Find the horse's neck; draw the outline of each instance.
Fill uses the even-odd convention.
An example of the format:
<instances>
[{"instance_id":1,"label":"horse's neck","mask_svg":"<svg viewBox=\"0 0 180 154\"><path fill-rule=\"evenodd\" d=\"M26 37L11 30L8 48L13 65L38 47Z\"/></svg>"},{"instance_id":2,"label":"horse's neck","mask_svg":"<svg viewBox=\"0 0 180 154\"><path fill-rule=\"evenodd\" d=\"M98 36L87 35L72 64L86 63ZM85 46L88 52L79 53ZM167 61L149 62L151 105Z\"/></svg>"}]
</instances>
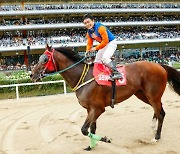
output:
<instances>
[{"instance_id":1,"label":"horse's neck","mask_svg":"<svg viewBox=\"0 0 180 154\"><path fill-rule=\"evenodd\" d=\"M78 82L83 72L84 66L86 64L81 64L77 65L66 71L61 74L64 79L67 83L69 85L70 85L71 88L74 88ZM67 65L66 67L68 67Z\"/></svg>"}]
</instances>

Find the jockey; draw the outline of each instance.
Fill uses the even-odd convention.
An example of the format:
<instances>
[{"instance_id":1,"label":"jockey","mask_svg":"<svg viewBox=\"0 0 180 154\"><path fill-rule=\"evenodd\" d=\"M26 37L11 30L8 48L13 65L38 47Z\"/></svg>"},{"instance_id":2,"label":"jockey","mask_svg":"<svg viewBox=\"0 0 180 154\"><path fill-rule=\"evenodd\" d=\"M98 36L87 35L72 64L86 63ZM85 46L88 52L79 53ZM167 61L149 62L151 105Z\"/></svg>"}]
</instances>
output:
<instances>
[{"instance_id":1,"label":"jockey","mask_svg":"<svg viewBox=\"0 0 180 154\"><path fill-rule=\"evenodd\" d=\"M103 63L107 66L112 70L112 75L110 76L110 80L122 79L122 76L117 69L115 65L112 61L111 58L113 55L117 47L117 43L116 42L115 37L106 26L105 26L99 22L95 22L93 16L90 14L85 14L83 17L83 22L85 26L88 30L86 35L87 39L86 53L87 52L92 52L98 50L98 51L95 58L94 63ZM97 46L93 47L93 41L95 40L99 42L99 43Z\"/></svg>"}]
</instances>

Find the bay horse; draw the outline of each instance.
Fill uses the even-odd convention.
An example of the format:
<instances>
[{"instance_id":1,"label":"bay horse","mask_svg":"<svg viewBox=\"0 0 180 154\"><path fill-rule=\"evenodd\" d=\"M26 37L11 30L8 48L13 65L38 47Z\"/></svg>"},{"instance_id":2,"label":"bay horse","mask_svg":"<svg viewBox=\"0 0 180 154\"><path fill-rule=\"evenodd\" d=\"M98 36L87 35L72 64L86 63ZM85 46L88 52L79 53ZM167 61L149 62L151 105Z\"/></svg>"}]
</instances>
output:
<instances>
[{"instance_id":1,"label":"bay horse","mask_svg":"<svg viewBox=\"0 0 180 154\"><path fill-rule=\"evenodd\" d=\"M155 136L154 141L160 140L161 135L161 131L165 114L165 112L162 106L161 98L165 90L167 82L178 95L180 95L180 72L173 68L166 65L162 65L150 62L142 61L138 61L125 66L127 82L126 86L120 86L116 87L116 95L115 104L119 103L129 98L130 96L135 95L137 98L150 105L154 109L153 121L157 121L158 123L155 129ZM90 150L95 147L95 141L111 142L107 137L102 137L95 135L96 129L96 121L101 114L105 111L105 107L110 106L111 102L111 97L112 87L108 86L102 86L97 84L96 81L92 80L93 76L93 66L89 66L89 69L84 77L84 82L87 83L82 85L77 89L75 89L75 93L79 102L79 104L87 110L87 117L81 129L83 135L89 136L91 140L91 144L84 150ZM56 72L61 74L61 75L67 83L72 88L76 87L77 84L82 76L82 73L84 69L85 63L82 59L82 57L75 52L70 48L66 47L61 47L54 49L47 45L46 49L44 53L40 58L38 63L32 71L30 76L33 81L37 81L42 78L44 74Z\"/></svg>"}]
</instances>

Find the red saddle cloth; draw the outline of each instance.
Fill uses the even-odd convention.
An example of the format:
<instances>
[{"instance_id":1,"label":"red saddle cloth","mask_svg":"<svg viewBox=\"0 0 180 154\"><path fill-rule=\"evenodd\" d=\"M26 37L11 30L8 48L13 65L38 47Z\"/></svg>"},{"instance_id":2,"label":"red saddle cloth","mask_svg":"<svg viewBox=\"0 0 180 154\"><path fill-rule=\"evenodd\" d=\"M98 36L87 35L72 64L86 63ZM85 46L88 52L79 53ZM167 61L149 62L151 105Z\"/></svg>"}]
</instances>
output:
<instances>
[{"instance_id":1,"label":"red saddle cloth","mask_svg":"<svg viewBox=\"0 0 180 154\"><path fill-rule=\"evenodd\" d=\"M99 85L103 85L112 86L111 80L110 82L109 79L111 74L111 70L103 64L99 63L95 63L94 66L93 71L93 75L95 79L95 80ZM126 76L125 67L123 66L118 65L117 67L118 71L122 74L123 78L124 79L119 80L121 79L116 80L116 86L125 85L126 85Z\"/></svg>"}]
</instances>

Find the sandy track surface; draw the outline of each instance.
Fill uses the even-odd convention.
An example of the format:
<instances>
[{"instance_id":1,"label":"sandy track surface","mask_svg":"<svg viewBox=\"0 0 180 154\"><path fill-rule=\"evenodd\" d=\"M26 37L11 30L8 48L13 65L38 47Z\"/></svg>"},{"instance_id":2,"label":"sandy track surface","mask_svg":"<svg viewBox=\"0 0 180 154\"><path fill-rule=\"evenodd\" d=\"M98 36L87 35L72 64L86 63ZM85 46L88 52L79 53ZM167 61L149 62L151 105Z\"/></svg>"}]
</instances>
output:
<instances>
[{"instance_id":1,"label":"sandy track surface","mask_svg":"<svg viewBox=\"0 0 180 154\"><path fill-rule=\"evenodd\" d=\"M89 138L82 135L80 130L86 117L86 110L80 106L74 94L48 96L28 98L21 98L18 100L0 100L0 153L3 154L75 154L87 153L83 149L89 145ZM106 143L98 142L97 147L89 153L96 154L141 154L176 154L180 153L180 97L167 88L163 97L163 105L166 115L163 127L161 140L156 143L151 142L151 140L154 136L151 127L151 120L153 115L153 111L151 107L143 103L134 96L122 103L115 106L115 109L107 108L105 113L101 115L97 122L97 134L103 136L107 136L112 139L112 143Z\"/></svg>"}]
</instances>

